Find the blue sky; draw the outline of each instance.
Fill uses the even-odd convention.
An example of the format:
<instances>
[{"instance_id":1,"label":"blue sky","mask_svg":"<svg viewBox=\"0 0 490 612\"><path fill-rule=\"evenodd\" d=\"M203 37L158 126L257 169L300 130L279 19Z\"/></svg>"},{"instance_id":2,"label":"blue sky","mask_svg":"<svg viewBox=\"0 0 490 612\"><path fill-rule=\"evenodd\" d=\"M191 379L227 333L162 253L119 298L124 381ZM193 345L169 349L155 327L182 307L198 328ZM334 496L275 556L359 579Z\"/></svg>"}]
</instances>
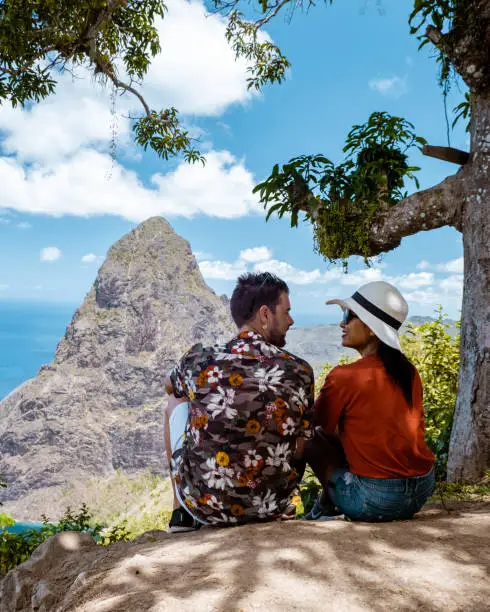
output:
<instances>
[{"instance_id":1,"label":"blue sky","mask_svg":"<svg viewBox=\"0 0 490 612\"><path fill-rule=\"evenodd\" d=\"M462 247L460 235L449 227L404 239L401 246L368 271L357 258L352 258L348 276L314 253L310 226L290 229L288 219L267 222L250 189L268 174L274 162L284 162L297 154L321 152L339 162L345 136L353 124L365 122L371 112L384 110L408 118L431 144L447 145L442 93L437 84L437 68L428 48L418 53L418 41L409 34L408 18L413 2L406 0L352 0L295 12L291 21L280 15L266 30L293 64L285 84L266 88L260 96L246 90L246 66L243 61L236 63L224 40L224 20L207 14L202 3L170 0L168 16L160 26L163 48L142 88L152 107L178 106L191 130L200 138L207 157L207 166L187 166L178 160L166 163L132 145L127 112L135 108L133 99L123 98L116 101L116 122L112 116L109 94L81 72L76 80L67 75L60 79L58 95L31 109L0 108L0 300L31 300L80 303L92 284L109 246L146 217L161 214L191 243L206 281L219 293L231 293L235 276L244 270L269 269L283 276L290 284L294 315L300 324L336 321L338 313L323 306L327 297L349 295L357 286L371 279L386 279L395 283L408 298L412 314L430 314L440 302L450 316L457 318L461 301L462 273ZM417 155L412 160L423 168L419 176L423 188L433 185L457 170L455 166ZM451 135L451 145L464 149L469 145L462 124ZM461 100L463 93L455 86L448 102L451 109ZM111 161L110 146L113 126L116 132L116 160Z\"/></svg>"}]
</instances>

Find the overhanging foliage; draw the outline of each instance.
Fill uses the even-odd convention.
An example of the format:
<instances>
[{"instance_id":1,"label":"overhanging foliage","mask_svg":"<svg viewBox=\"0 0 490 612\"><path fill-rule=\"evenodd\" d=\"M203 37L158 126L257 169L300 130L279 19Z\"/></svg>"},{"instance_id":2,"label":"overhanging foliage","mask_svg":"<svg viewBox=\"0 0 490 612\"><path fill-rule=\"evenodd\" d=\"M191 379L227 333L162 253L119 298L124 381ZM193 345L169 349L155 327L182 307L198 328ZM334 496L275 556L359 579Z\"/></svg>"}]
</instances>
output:
<instances>
[{"instance_id":1,"label":"overhanging foliage","mask_svg":"<svg viewBox=\"0 0 490 612\"><path fill-rule=\"evenodd\" d=\"M419 188L416 173L420 168L409 165L407 153L412 148L422 148L427 142L413 132L415 126L400 117L392 116L385 112L374 112L364 125L355 125L349 133L343 151L346 156L343 163L336 165L324 155L303 155L292 159L281 167L275 165L270 176L253 190L259 193L261 201L268 210L267 219L275 212L280 217L290 213L291 227L297 226L300 212L305 212L305 220L313 222L316 250L332 262L341 258L346 266L346 260L353 252L363 254L366 260L372 255L369 244L369 233L372 221L380 208L392 206L407 196L404 186L405 178L412 179Z\"/></svg>"}]
</instances>

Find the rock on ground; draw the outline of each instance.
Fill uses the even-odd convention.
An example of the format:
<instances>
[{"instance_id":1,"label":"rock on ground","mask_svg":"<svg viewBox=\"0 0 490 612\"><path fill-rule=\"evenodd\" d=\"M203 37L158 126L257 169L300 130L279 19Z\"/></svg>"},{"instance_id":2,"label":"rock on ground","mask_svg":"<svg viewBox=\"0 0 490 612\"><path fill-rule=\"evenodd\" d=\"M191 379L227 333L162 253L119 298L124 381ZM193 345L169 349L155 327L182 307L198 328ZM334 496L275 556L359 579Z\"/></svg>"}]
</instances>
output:
<instances>
[{"instance_id":1,"label":"rock on ground","mask_svg":"<svg viewBox=\"0 0 490 612\"><path fill-rule=\"evenodd\" d=\"M131 543L119 543L107 548L97 547L86 535L68 533L57 535L40 547L30 561L9 573L0 584L0 612L84 612L243 611L323 610L348 611L487 611L490 598L490 503L464 505L449 514L441 508L427 509L412 521L383 524L348 523L343 521L268 523L226 529L204 528L197 532L175 535L151 531Z\"/></svg>"}]
</instances>

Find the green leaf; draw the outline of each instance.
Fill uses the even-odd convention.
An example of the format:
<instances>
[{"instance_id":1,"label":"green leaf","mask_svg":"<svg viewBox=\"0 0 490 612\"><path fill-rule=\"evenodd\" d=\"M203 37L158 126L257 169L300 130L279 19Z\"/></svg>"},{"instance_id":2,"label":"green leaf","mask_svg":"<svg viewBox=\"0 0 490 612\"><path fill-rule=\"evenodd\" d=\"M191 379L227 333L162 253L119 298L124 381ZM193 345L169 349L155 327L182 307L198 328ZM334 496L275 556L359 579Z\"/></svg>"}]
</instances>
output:
<instances>
[{"instance_id":1,"label":"green leaf","mask_svg":"<svg viewBox=\"0 0 490 612\"><path fill-rule=\"evenodd\" d=\"M291 227L297 227L298 223L298 212L296 209L292 211L291 216Z\"/></svg>"}]
</instances>

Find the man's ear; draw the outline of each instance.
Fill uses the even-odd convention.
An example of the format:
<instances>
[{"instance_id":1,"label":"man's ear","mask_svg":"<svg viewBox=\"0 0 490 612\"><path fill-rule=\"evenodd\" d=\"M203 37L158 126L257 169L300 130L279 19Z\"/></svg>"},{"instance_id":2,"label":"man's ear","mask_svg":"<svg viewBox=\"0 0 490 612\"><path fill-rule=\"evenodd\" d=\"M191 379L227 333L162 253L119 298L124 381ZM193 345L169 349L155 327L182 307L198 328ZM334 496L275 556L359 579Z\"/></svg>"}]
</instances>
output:
<instances>
[{"instance_id":1,"label":"man's ear","mask_svg":"<svg viewBox=\"0 0 490 612\"><path fill-rule=\"evenodd\" d=\"M257 312L260 324L264 327L267 328L267 327L269 320L269 316L270 312L268 307L266 305L262 305Z\"/></svg>"}]
</instances>

